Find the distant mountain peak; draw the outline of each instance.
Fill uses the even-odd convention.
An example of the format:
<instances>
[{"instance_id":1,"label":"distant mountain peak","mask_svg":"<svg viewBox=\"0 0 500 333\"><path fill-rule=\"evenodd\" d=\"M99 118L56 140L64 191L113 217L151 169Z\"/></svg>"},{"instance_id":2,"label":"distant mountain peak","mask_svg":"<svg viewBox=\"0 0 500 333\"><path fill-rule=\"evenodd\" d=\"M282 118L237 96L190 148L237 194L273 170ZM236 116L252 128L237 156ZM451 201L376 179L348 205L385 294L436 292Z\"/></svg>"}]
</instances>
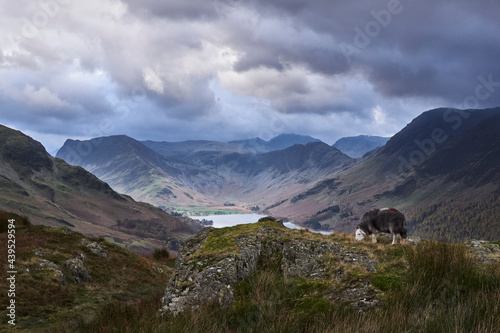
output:
<instances>
[{"instance_id":1,"label":"distant mountain peak","mask_svg":"<svg viewBox=\"0 0 500 333\"><path fill-rule=\"evenodd\" d=\"M333 146L338 149L345 154L353 158L361 158L367 153L375 149L384 145L391 138L386 137L363 135L348 137L344 137L336 141Z\"/></svg>"},{"instance_id":2,"label":"distant mountain peak","mask_svg":"<svg viewBox=\"0 0 500 333\"><path fill-rule=\"evenodd\" d=\"M285 149L294 145L299 144L304 145L311 142L321 142L321 140L314 138L310 136L302 135L291 133L283 133L267 141L262 139L258 137L253 138L244 140L236 140L228 142L234 144L239 144L246 148L254 150L258 152L267 152L275 150L280 150Z\"/></svg>"}]
</instances>

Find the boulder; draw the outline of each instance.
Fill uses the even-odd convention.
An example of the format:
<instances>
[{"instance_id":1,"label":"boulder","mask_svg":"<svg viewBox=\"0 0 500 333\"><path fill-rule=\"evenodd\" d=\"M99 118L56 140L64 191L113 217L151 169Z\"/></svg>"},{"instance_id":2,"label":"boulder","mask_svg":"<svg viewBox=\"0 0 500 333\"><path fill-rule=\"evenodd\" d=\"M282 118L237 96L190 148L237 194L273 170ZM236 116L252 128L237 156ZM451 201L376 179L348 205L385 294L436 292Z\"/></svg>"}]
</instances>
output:
<instances>
[{"instance_id":1,"label":"boulder","mask_svg":"<svg viewBox=\"0 0 500 333\"><path fill-rule=\"evenodd\" d=\"M64 266L68 267L68 268L76 283L89 282L92 280L88 269L80 257L78 257L65 261Z\"/></svg>"},{"instance_id":2,"label":"boulder","mask_svg":"<svg viewBox=\"0 0 500 333\"><path fill-rule=\"evenodd\" d=\"M95 242L91 242L86 239L87 238L82 238L81 240L81 244L89 248L92 253L102 256L109 259L108 255L107 254L102 248L99 243Z\"/></svg>"},{"instance_id":3,"label":"boulder","mask_svg":"<svg viewBox=\"0 0 500 333\"><path fill-rule=\"evenodd\" d=\"M34 267L31 268L34 270L49 270L53 271L53 273L54 279L58 280L61 284L65 284L66 280L64 275L60 267L56 264L55 263L45 259L38 259ZM36 253L41 253L37 248L35 252Z\"/></svg>"}]
</instances>

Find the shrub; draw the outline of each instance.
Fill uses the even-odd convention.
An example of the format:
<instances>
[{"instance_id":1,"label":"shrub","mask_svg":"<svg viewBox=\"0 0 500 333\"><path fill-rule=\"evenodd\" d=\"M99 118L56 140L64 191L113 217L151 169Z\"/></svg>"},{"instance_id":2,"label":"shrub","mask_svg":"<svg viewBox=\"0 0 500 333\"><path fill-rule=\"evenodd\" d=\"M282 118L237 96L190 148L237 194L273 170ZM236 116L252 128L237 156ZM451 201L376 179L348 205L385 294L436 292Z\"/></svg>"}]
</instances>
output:
<instances>
[{"instance_id":1,"label":"shrub","mask_svg":"<svg viewBox=\"0 0 500 333\"><path fill-rule=\"evenodd\" d=\"M158 261L166 261L170 256L168 249L164 248L158 248L154 250L153 255L154 259Z\"/></svg>"}]
</instances>

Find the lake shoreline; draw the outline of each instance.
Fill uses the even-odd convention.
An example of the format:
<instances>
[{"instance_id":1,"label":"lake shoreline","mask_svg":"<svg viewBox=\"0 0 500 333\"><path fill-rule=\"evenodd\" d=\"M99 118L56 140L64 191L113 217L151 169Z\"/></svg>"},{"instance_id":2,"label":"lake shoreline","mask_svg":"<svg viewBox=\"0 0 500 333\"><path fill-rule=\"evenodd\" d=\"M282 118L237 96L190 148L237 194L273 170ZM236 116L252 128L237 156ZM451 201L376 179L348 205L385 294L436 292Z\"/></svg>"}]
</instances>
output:
<instances>
[{"instance_id":1,"label":"lake shoreline","mask_svg":"<svg viewBox=\"0 0 500 333\"><path fill-rule=\"evenodd\" d=\"M213 221L213 227L218 228L229 227L237 225L242 224L256 223L260 218L266 217L266 215L252 214L231 214L229 215L219 215L197 216L189 216L190 218L195 219L200 221L205 220ZM284 222L283 224L290 229L307 229L300 226L296 225L291 222ZM309 231L326 235L334 233L329 231L316 230L307 228Z\"/></svg>"}]
</instances>

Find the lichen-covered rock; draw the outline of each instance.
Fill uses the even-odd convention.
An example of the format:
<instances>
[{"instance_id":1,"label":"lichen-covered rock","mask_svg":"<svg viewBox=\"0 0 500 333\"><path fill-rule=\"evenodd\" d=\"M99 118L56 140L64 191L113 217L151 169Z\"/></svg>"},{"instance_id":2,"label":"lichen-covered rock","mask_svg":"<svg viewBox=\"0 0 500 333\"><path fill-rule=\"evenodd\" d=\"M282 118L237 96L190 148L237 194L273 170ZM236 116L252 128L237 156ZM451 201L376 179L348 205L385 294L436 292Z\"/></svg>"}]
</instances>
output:
<instances>
[{"instance_id":1,"label":"lichen-covered rock","mask_svg":"<svg viewBox=\"0 0 500 333\"><path fill-rule=\"evenodd\" d=\"M406 241L412 245L416 246L417 245L422 241L421 237L415 236L411 236L406 239Z\"/></svg>"},{"instance_id":2,"label":"lichen-covered rock","mask_svg":"<svg viewBox=\"0 0 500 333\"><path fill-rule=\"evenodd\" d=\"M472 252L478 260L484 263L500 263L500 246L497 244L482 240L472 240L465 243L470 248Z\"/></svg>"},{"instance_id":3,"label":"lichen-covered rock","mask_svg":"<svg viewBox=\"0 0 500 333\"><path fill-rule=\"evenodd\" d=\"M81 258L74 258L69 260L68 260L63 264L68 268L76 283L86 282L90 282L92 280L88 269L84 263Z\"/></svg>"},{"instance_id":4,"label":"lichen-covered rock","mask_svg":"<svg viewBox=\"0 0 500 333\"><path fill-rule=\"evenodd\" d=\"M33 249L33 252L36 256L41 257L45 257L44 253L40 250L38 248L34 248L36 249Z\"/></svg>"},{"instance_id":5,"label":"lichen-covered rock","mask_svg":"<svg viewBox=\"0 0 500 333\"><path fill-rule=\"evenodd\" d=\"M372 308L379 307L381 303L378 297L376 289L368 284L364 284L346 288L336 293L329 295L329 299L333 302L345 302L350 304L358 313L363 313Z\"/></svg>"},{"instance_id":6,"label":"lichen-covered rock","mask_svg":"<svg viewBox=\"0 0 500 333\"><path fill-rule=\"evenodd\" d=\"M86 239L87 238L82 238L81 240L81 244L89 248L92 253L102 256L109 259L108 255L107 254L102 248L99 243L95 242L91 242Z\"/></svg>"},{"instance_id":7,"label":"lichen-covered rock","mask_svg":"<svg viewBox=\"0 0 500 333\"><path fill-rule=\"evenodd\" d=\"M185 242L176 260L176 269L167 286L160 313L169 313L175 316L188 308L196 307L202 304L216 304L224 308L230 306L234 300L234 286L257 270L258 265L275 265L288 277L302 277L308 279L335 279L341 282L348 274L344 272L349 269L371 273L376 272L376 261L366 253L334 242L323 242L290 235L290 231L284 227L281 221L271 218L264 218L255 224L230 228L225 231L217 231L213 228L206 228ZM341 288L330 299L341 298L353 304L361 302L363 308L377 305L376 294L373 288L366 287L364 292L341 294L347 288Z\"/></svg>"},{"instance_id":8,"label":"lichen-covered rock","mask_svg":"<svg viewBox=\"0 0 500 333\"><path fill-rule=\"evenodd\" d=\"M32 267L32 270L49 270L53 271L54 277L54 279L58 280L61 284L65 284L66 280L64 274L59 266L53 262L50 261L45 259L38 259L34 267Z\"/></svg>"}]
</instances>

